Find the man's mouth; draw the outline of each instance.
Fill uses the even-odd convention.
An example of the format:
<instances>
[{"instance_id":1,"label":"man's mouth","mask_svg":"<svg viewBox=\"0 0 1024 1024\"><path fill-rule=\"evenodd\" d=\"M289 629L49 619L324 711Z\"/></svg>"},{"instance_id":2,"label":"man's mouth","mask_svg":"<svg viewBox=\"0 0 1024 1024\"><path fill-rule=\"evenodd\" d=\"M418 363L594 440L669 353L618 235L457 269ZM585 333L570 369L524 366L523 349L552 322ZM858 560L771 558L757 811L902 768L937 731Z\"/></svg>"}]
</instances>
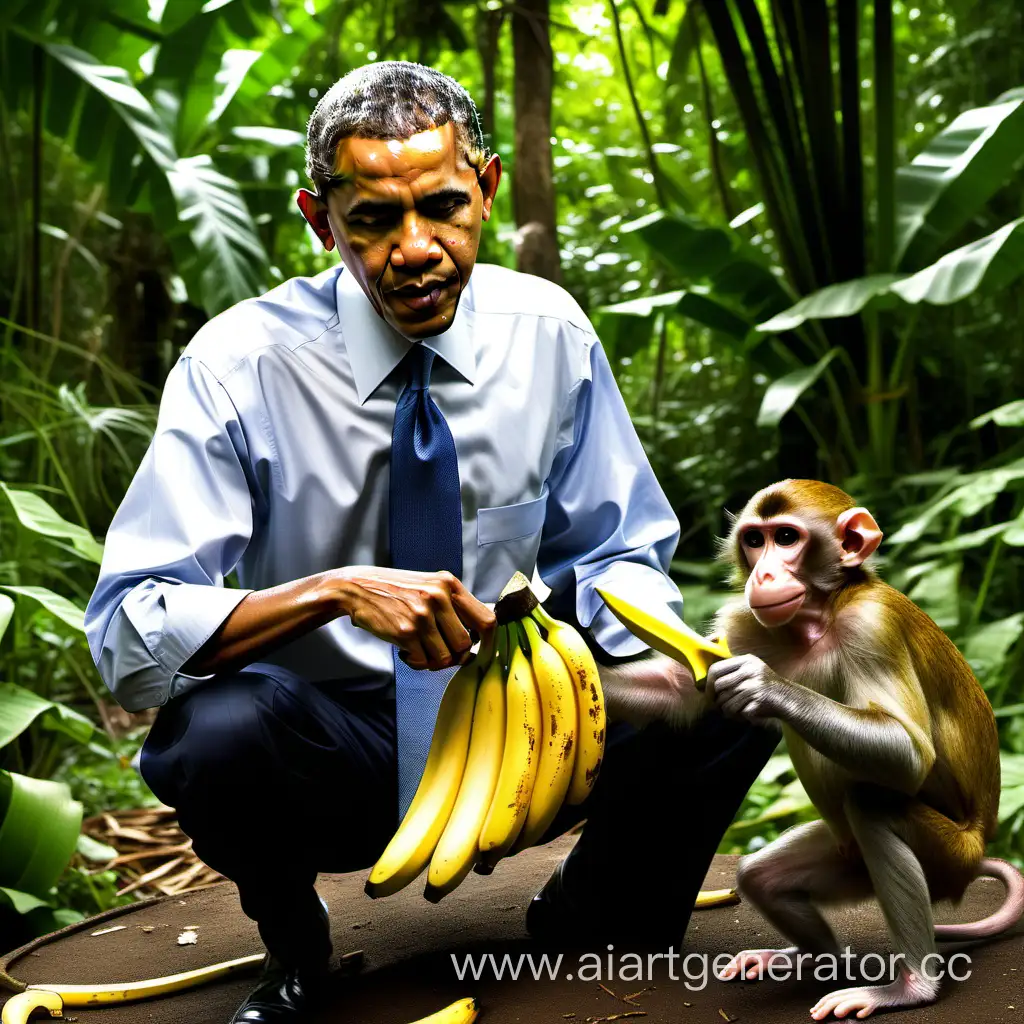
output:
<instances>
[{"instance_id":1,"label":"man's mouth","mask_svg":"<svg viewBox=\"0 0 1024 1024\"><path fill-rule=\"evenodd\" d=\"M456 282L454 276L441 280L430 280L417 284L406 285L391 291L390 295L398 300L411 309L417 311L424 311L438 306L445 295Z\"/></svg>"}]
</instances>

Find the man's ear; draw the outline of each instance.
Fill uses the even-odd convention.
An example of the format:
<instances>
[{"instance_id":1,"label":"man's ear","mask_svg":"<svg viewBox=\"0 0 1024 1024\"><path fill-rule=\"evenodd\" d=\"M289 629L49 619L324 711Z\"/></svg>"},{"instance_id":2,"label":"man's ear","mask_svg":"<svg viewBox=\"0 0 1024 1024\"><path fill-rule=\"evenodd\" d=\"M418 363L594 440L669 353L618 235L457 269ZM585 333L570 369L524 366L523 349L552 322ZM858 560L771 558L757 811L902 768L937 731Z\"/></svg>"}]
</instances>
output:
<instances>
[{"instance_id":1,"label":"man's ear","mask_svg":"<svg viewBox=\"0 0 1024 1024\"><path fill-rule=\"evenodd\" d=\"M331 251L336 247L328 216L328 209L324 200L311 191L303 188L298 190L296 194L296 202L306 220L312 228L323 245L326 251Z\"/></svg>"},{"instance_id":2,"label":"man's ear","mask_svg":"<svg viewBox=\"0 0 1024 1024\"><path fill-rule=\"evenodd\" d=\"M843 550L839 563L845 567L858 567L877 549L883 536L882 532L871 514L865 507L855 507L844 512L837 518L836 527L837 535Z\"/></svg>"},{"instance_id":3,"label":"man's ear","mask_svg":"<svg viewBox=\"0 0 1024 1024\"><path fill-rule=\"evenodd\" d=\"M479 176L479 183L483 196L483 210L482 215L484 221L489 219L492 205L501 176L502 168L500 157L495 153L490 158Z\"/></svg>"}]
</instances>

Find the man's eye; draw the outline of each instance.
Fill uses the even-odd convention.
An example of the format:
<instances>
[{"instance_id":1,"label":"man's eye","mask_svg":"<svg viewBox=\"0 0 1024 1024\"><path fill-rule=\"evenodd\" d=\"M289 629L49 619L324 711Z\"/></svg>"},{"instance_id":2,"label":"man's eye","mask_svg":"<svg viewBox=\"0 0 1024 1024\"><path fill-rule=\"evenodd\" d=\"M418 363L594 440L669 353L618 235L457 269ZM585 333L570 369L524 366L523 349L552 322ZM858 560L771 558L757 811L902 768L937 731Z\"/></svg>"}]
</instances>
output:
<instances>
[{"instance_id":1,"label":"man's eye","mask_svg":"<svg viewBox=\"0 0 1024 1024\"><path fill-rule=\"evenodd\" d=\"M762 532L758 530L748 530L743 533L742 541L745 546L753 548L759 548L764 546L764 536Z\"/></svg>"},{"instance_id":2,"label":"man's eye","mask_svg":"<svg viewBox=\"0 0 1024 1024\"><path fill-rule=\"evenodd\" d=\"M428 215L434 217L450 217L462 204L461 200L452 199L432 204L428 210Z\"/></svg>"},{"instance_id":3,"label":"man's eye","mask_svg":"<svg viewBox=\"0 0 1024 1024\"><path fill-rule=\"evenodd\" d=\"M795 528L789 527L781 527L775 531L775 542L782 546L789 546L795 544L800 538L799 532Z\"/></svg>"}]
</instances>

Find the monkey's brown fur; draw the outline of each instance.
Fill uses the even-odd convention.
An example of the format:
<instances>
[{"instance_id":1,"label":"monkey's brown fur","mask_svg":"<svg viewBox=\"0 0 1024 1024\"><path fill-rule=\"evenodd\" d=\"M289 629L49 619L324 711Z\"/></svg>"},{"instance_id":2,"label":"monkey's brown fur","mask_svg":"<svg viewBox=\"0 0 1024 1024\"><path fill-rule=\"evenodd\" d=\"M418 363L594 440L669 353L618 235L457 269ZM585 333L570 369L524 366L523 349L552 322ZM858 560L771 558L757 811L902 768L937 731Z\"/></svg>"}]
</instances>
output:
<instances>
[{"instance_id":1,"label":"monkey's brown fur","mask_svg":"<svg viewBox=\"0 0 1024 1024\"><path fill-rule=\"evenodd\" d=\"M803 785L846 855L859 858L843 806L848 799L868 803L893 821L893 830L907 843L922 864L932 900L960 900L967 885L975 878L987 842L995 835L1000 783L997 728L990 703L962 654L928 615L866 567L836 569L834 522L839 515L857 504L839 488L813 481L788 480L762 491L751 500L740 519L798 514L811 529L812 541L805 563L804 582L827 592L822 635L810 645L788 628L769 629L758 623L744 601L731 602L720 612L714 632L725 635L733 655L756 654L776 672L870 716L890 715L906 727L930 767L916 792L903 792L856 780L847 771L824 758L784 724L787 745ZM749 574L735 526L721 550L733 567L733 581L741 586ZM887 694L880 693L880 685L888 681Z\"/></svg>"}]
</instances>

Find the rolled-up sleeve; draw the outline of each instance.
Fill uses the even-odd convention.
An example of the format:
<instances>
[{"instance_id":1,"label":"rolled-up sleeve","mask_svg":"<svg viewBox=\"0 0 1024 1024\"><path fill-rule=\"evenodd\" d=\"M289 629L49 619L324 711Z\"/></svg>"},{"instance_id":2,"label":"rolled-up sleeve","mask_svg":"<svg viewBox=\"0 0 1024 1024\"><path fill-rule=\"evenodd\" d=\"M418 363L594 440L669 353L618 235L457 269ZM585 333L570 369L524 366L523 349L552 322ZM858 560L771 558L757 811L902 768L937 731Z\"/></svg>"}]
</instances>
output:
<instances>
[{"instance_id":1,"label":"rolled-up sleeve","mask_svg":"<svg viewBox=\"0 0 1024 1024\"><path fill-rule=\"evenodd\" d=\"M663 601L682 615L682 598L667 572L680 535L679 523L651 467L615 381L606 355L598 339L589 335L582 371L572 399L572 442L557 454L548 479L549 495L538 561L538 573L552 592L553 610L575 598L574 612L580 625L589 628L600 647L612 656L625 657L645 652L648 646L627 631L602 600L595 587L614 581L627 582L630 589L641 588L654 601Z\"/></svg>"},{"instance_id":2,"label":"rolled-up sleeve","mask_svg":"<svg viewBox=\"0 0 1024 1024\"><path fill-rule=\"evenodd\" d=\"M121 706L130 712L158 706L212 676L191 676L180 670L251 590L224 587L224 580L238 562L252 537L253 501L247 471L248 455L238 413L223 387L203 363L184 355L170 372L162 396L155 435L107 533L98 582L86 609L85 624L90 650L103 681Z\"/></svg>"}]
</instances>

